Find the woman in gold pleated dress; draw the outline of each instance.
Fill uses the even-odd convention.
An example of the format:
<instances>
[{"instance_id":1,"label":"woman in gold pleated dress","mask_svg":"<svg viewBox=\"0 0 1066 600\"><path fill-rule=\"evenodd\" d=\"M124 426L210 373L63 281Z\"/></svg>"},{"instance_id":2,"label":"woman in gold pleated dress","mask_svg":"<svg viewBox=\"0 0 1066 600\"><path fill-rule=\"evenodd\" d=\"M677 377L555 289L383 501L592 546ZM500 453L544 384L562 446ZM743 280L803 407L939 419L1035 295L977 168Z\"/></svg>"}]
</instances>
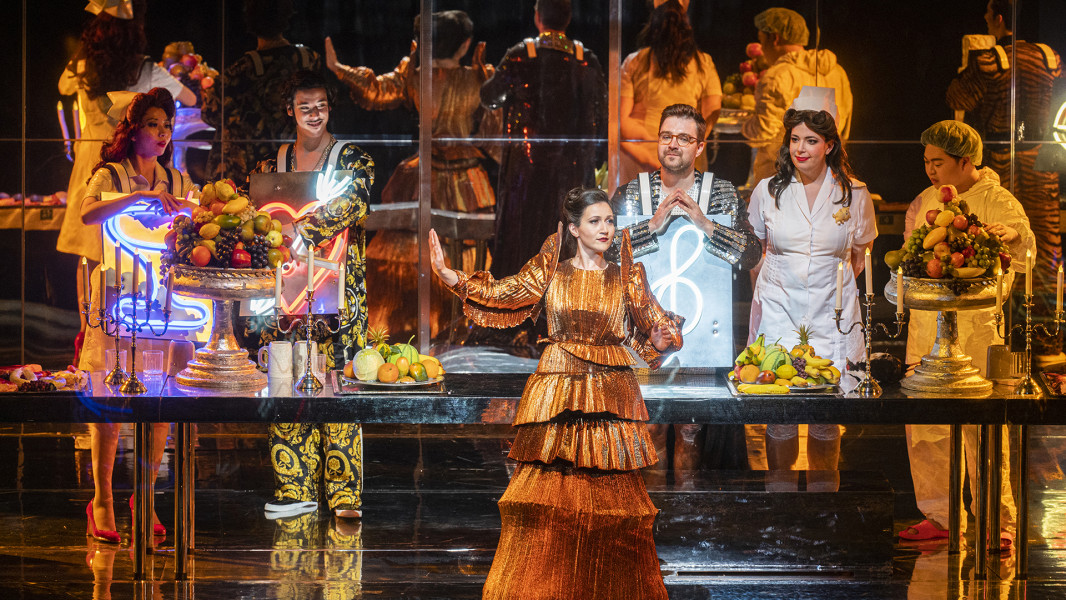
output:
<instances>
[{"instance_id":1,"label":"woman in gold pleated dress","mask_svg":"<svg viewBox=\"0 0 1066 600\"><path fill-rule=\"evenodd\" d=\"M413 41L411 55L402 59L393 71L379 76L367 67L351 67L338 62L330 37L326 39L326 64L349 89L352 100L364 109L378 111L406 108L415 110L424 118L432 118L431 189L432 208L458 212L493 214L496 198L485 167L492 161L486 153L468 141L483 121L493 123L480 104L480 87L492 74L492 67L484 64L484 41L476 46L472 66L460 64L472 45L473 22L465 12L456 10L433 13L432 106L420 106L420 68L417 64L417 46ZM415 232L397 230L377 231L367 247L367 281L375 296L368 323L372 329L387 328L394 339L404 340L418 331L418 238ZM419 157L416 153L399 164L382 191L382 204L419 201ZM431 338L446 331L452 318L450 295L434 281L431 294ZM475 250L471 241L461 245L464 265L474 265ZM414 32L417 37L420 26L416 17Z\"/></svg>"},{"instance_id":2,"label":"woman in gold pleated dress","mask_svg":"<svg viewBox=\"0 0 1066 600\"><path fill-rule=\"evenodd\" d=\"M610 263L602 257L615 235L614 213L603 190L578 188L568 193L562 210L567 229L548 238L540 251L518 274L495 281L487 271L470 275L447 267L435 232L430 233L432 269L463 302L466 314L482 326L510 327L545 310L550 342L527 383L514 422L518 432L509 456L520 462L499 504L502 520L501 538L483 593L484 598L560 599L579 598L640 600L667 598L651 531L656 512L638 470L658 461L644 423L649 417L631 366L634 362L623 344L630 345L654 368L665 354L681 348L680 318L662 309L650 293L643 265L633 263L628 233L624 233L621 265Z\"/></svg>"}]
</instances>

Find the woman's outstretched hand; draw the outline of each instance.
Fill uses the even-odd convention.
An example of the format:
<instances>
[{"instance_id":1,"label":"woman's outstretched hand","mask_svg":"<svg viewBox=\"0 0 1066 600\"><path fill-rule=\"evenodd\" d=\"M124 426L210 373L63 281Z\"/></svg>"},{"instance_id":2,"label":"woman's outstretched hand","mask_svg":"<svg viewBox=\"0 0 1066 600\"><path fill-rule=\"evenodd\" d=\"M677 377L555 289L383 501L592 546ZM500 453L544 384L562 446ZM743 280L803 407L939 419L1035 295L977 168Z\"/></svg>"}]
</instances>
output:
<instances>
[{"instance_id":1,"label":"woman's outstretched hand","mask_svg":"<svg viewBox=\"0 0 1066 600\"><path fill-rule=\"evenodd\" d=\"M458 274L453 270L448 268L440 242L435 230L431 229L429 233L428 239L430 246L430 259L432 270L442 281L447 287L453 287L458 281Z\"/></svg>"},{"instance_id":2,"label":"woman's outstretched hand","mask_svg":"<svg viewBox=\"0 0 1066 600\"><path fill-rule=\"evenodd\" d=\"M657 325L652 328L649 338L652 344L658 351L664 351L674 344L674 338L668 329Z\"/></svg>"}]
</instances>

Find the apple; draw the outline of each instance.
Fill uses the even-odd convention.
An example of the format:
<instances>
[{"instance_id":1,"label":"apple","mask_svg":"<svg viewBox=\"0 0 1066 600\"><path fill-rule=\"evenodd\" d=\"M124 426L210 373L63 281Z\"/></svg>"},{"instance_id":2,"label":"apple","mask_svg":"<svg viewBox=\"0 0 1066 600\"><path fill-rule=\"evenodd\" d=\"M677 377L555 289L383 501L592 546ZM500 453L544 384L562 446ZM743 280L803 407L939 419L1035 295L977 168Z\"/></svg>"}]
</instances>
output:
<instances>
[{"instance_id":1,"label":"apple","mask_svg":"<svg viewBox=\"0 0 1066 600\"><path fill-rule=\"evenodd\" d=\"M967 233L970 235L977 236L982 230L981 226L975 225L970 225L967 230Z\"/></svg>"},{"instance_id":2,"label":"apple","mask_svg":"<svg viewBox=\"0 0 1066 600\"><path fill-rule=\"evenodd\" d=\"M1010 254L1004 252L1000 252L999 255L1001 262L1001 266L1004 272L1009 268L1012 259Z\"/></svg>"},{"instance_id":3,"label":"apple","mask_svg":"<svg viewBox=\"0 0 1066 600\"><path fill-rule=\"evenodd\" d=\"M276 268L283 260L284 256L283 252L276 248L272 248L267 251L267 256L268 264L270 268Z\"/></svg>"},{"instance_id":4,"label":"apple","mask_svg":"<svg viewBox=\"0 0 1066 600\"><path fill-rule=\"evenodd\" d=\"M753 71L753 66L752 61L745 61L740 63L738 68L740 73L745 73Z\"/></svg>"},{"instance_id":5,"label":"apple","mask_svg":"<svg viewBox=\"0 0 1066 600\"><path fill-rule=\"evenodd\" d=\"M214 83L214 79L209 76L205 76L201 81L201 88L204 89L211 88Z\"/></svg>"},{"instance_id":6,"label":"apple","mask_svg":"<svg viewBox=\"0 0 1066 600\"><path fill-rule=\"evenodd\" d=\"M976 253L975 249L971 245L962 250L962 253L965 258L969 258L975 255Z\"/></svg>"},{"instance_id":7,"label":"apple","mask_svg":"<svg viewBox=\"0 0 1066 600\"><path fill-rule=\"evenodd\" d=\"M196 55L190 54L185 54L181 59L181 63L190 71L194 69L199 63L199 61Z\"/></svg>"},{"instance_id":8,"label":"apple","mask_svg":"<svg viewBox=\"0 0 1066 600\"><path fill-rule=\"evenodd\" d=\"M753 59L763 55L763 51L760 43L755 42L753 43L749 43L746 47L745 52L748 57Z\"/></svg>"},{"instance_id":9,"label":"apple","mask_svg":"<svg viewBox=\"0 0 1066 600\"><path fill-rule=\"evenodd\" d=\"M264 213L262 214L258 214L253 220L255 234L264 235L273 230L272 219Z\"/></svg>"},{"instance_id":10,"label":"apple","mask_svg":"<svg viewBox=\"0 0 1066 600\"><path fill-rule=\"evenodd\" d=\"M947 242L938 242L933 248L934 256L938 259L944 260L944 259L952 254L950 246Z\"/></svg>"},{"instance_id":11,"label":"apple","mask_svg":"<svg viewBox=\"0 0 1066 600\"><path fill-rule=\"evenodd\" d=\"M283 226L280 220L276 219L272 219L271 221L272 229L280 233L282 230Z\"/></svg>"},{"instance_id":12,"label":"apple","mask_svg":"<svg viewBox=\"0 0 1066 600\"><path fill-rule=\"evenodd\" d=\"M950 255L950 261L953 267L957 267L956 268L964 266L966 258L963 254L959 252L955 252Z\"/></svg>"},{"instance_id":13,"label":"apple","mask_svg":"<svg viewBox=\"0 0 1066 600\"><path fill-rule=\"evenodd\" d=\"M926 270L929 277L937 279L943 277L943 264L940 259L935 258L926 263Z\"/></svg>"},{"instance_id":14,"label":"apple","mask_svg":"<svg viewBox=\"0 0 1066 600\"><path fill-rule=\"evenodd\" d=\"M775 382L777 378L775 373L773 371L765 370L760 372L756 378L755 383L758 384L771 384Z\"/></svg>"},{"instance_id":15,"label":"apple","mask_svg":"<svg viewBox=\"0 0 1066 600\"><path fill-rule=\"evenodd\" d=\"M235 249L232 254L230 263L232 268L249 268L251 264L251 257L249 253L242 249Z\"/></svg>"},{"instance_id":16,"label":"apple","mask_svg":"<svg viewBox=\"0 0 1066 600\"><path fill-rule=\"evenodd\" d=\"M945 184L939 188L941 202L946 204L952 202L958 195L955 185Z\"/></svg>"},{"instance_id":17,"label":"apple","mask_svg":"<svg viewBox=\"0 0 1066 600\"><path fill-rule=\"evenodd\" d=\"M291 247L293 243L293 238L287 234L283 234L283 241L282 245L285 247Z\"/></svg>"},{"instance_id":18,"label":"apple","mask_svg":"<svg viewBox=\"0 0 1066 600\"><path fill-rule=\"evenodd\" d=\"M164 236L164 241L167 248L172 253L176 251L176 242L178 233L175 229L170 229Z\"/></svg>"},{"instance_id":19,"label":"apple","mask_svg":"<svg viewBox=\"0 0 1066 600\"><path fill-rule=\"evenodd\" d=\"M969 227L969 222L968 218L964 215L959 215L954 218L952 225L958 230L963 231L967 231Z\"/></svg>"},{"instance_id":20,"label":"apple","mask_svg":"<svg viewBox=\"0 0 1066 600\"><path fill-rule=\"evenodd\" d=\"M287 263L291 261L291 251L289 247L285 246L281 246L277 248L282 254L282 258L281 263ZM268 253L269 256L269 250Z\"/></svg>"},{"instance_id":21,"label":"apple","mask_svg":"<svg viewBox=\"0 0 1066 600\"><path fill-rule=\"evenodd\" d=\"M283 237L281 233L275 230L272 230L266 234L265 238L268 243L272 248L276 248L280 246L283 242Z\"/></svg>"},{"instance_id":22,"label":"apple","mask_svg":"<svg viewBox=\"0 0 1066 600\"><path fill-rule=\"evenodd\" d=\"M933 225L937 217L941 211L940 209L930 209L926 214L925 218L929 225Z\"/></svg>"},{"instance_id":23,"label":"apple","mask_svg":"<svg viewBox=\"0 0 1066 600\"><path fill-rule=\"evenodd\" d=\"M204 267L209 263L212 257L211 251L206 246L197 246L192 249L190 257L192 264L198 267Z\"/></svg>"},{"instance_id":24,"label":"apple","mask_svg":"<svg viewBox=\"0 0 1066 600\"><path fill-rule=\"evenodd\" d=\"M754 88L758 81L758 76L754 72L745 72L742 76L742 82L745 87Z\"/></svg>"}]
</instances>

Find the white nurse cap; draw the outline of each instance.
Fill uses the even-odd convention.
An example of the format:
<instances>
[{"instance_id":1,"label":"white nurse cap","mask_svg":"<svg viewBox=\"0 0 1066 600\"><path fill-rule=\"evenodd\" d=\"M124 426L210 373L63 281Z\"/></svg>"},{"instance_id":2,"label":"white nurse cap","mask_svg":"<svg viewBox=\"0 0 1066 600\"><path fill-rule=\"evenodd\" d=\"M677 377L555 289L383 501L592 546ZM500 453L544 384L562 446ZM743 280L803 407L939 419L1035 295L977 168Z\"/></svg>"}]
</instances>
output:
<instances>
[{"instance_id":1,"label":"white nurse cap","mask_svg":"<svg viewBox=\"0 0 1066 600\"><path fill-rule=\"evenodd\" d=\"M790 108L797 110L827 111L833 118L835 122L837 118L837 107L835 101L835 89L827 87L803 86L798 96L793 101Z\"/></svg>"}]
</instances>

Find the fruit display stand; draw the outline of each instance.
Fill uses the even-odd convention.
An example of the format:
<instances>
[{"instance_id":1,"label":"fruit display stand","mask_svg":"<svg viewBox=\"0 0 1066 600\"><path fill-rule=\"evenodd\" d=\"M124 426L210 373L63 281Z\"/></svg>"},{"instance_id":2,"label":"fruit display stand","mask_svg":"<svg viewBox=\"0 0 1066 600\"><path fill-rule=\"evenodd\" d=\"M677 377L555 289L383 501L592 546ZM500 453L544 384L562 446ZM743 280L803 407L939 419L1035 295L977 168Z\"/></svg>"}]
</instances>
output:
<instances>
[{"instance_id":1,"label":"fruit display stand","mask_svg":"<svg viewBox=\"0 0 1066 600\"><path fill-rule=\"evenodd\" d=\"M176 377L178 383L187 386L225 390L260 389L267 384L267 376L256 369L256 364L248 358L248 352L238 344L233 332L233 302L248 299L269 297L274 293L275 271L270 269L235 269L203 268L175 265L173 271L175 292L192 297L213 300L213 313L211 335L208 342Z\"/></svg>"},{"instance_id":2,"label":"fruit display stand","mask_svg":"<svg viewBox=\"0 0 1066 600\"><path fill-rule=\"evenodd\" d=\"M968 279L923 279L903 276L904 306L911 309L938 311L936 338L931 350L924 356L912 375L903 379L900 385L905 392L917 392L933 396L991 393L994 384L980 375L980 370L972 364L971 357L963 353L958 336L957 311L991 308L996 304L996 278ZM886 299L897 305L897 273L892 273L885 291Z\"/></svg>"}]
</instances>

